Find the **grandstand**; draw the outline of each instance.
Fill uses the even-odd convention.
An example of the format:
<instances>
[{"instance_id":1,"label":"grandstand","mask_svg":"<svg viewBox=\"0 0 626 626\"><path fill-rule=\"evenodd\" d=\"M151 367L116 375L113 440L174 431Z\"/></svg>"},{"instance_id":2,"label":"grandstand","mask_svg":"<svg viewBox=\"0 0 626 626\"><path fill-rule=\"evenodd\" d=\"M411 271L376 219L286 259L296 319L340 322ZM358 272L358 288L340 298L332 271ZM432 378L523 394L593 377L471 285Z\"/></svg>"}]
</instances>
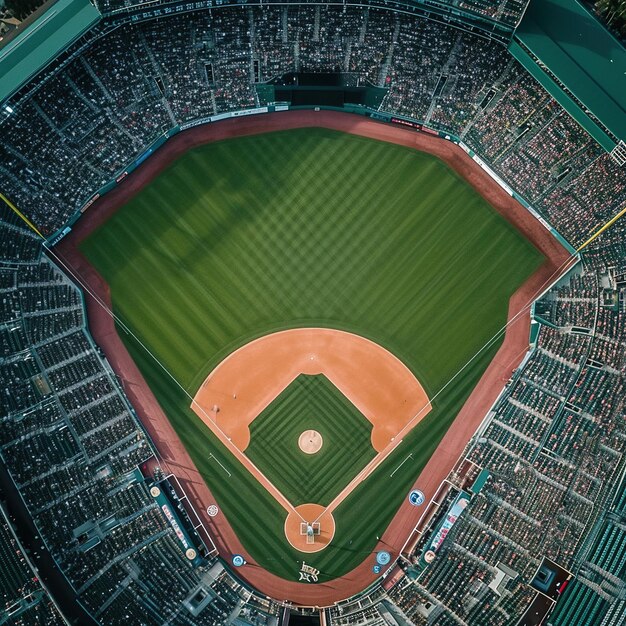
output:
<instances>
[{"instance_id":1,"label":"grandstand","mask_svg":"<svg viewBox=\"0 0 626 626\"><path fill-rule=\"evenodd\" d=\"M576 91L569 63L548 54L535 40L542 0L526 3L515 0L445 0L317 4L304 2L228 4L102 0L94 6L85 1L61 30L52 17L42 28L0 50L0 190L47 239L46 243L4 202L0 208L0 458L46 546L82 608L99 624L287 624L290 602L248 587L217 555L209 536L198 536L199 561L191 563L175 529L150 490L162 481L157 452L127 397L123 384L91 337L83 297L74 277L55 260L54 247L98 197L114 188L167 139L182 130L235 115L280 110L281 104L268 99L267 83L293 72L349 74L362 84L387 90L377 109L354 105L343 110L383 121L404 120L460 145L574 253L599 228L626 206L623 111L624 73L612 75L602 98L589 100L591 87ZM533 624L535 611L551 625L617 626L626 622L626 438L624 392L626 365L626 225L622 219L577 255L578 263L533 303L532 349L506 385L443 487L438 503L419 519L394 570L368 590L323 609L302 609L332 626L394 624L487 626ZM36 578L5 518L0 518L0 624L62 624L62 616ZM441 518L462 491L472 497L427 567L422 562ZM542 564L549 561L566 583L551 595L532 585ZM73 10L81 0L60 0L57 10ZM601 31L588 45L605 40Z\"/></svg>"},{"instance_id":2,"label":"grandstand","mask_svg":"<svg viewBox=\"0 0 626 626\"><path fill-rule=\"evenodd\" d=\"M0 508L0 623L12 625L27 625L62 624L66 623L50 596L37 577L37 569L26 555L16 536L3 507Z\"/></svg>"}]
</instances>

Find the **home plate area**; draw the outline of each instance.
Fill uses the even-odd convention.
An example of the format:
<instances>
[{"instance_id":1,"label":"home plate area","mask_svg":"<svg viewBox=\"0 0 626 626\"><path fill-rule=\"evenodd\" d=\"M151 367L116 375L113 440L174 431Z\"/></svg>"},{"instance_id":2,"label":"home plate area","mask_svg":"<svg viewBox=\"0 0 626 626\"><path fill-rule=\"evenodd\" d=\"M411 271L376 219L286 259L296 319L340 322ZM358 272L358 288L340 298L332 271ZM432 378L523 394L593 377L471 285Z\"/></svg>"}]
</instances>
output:
<instances>
[{"instance_id":1,"label":"home plate area","mask_svg":"<svg viewBox=\"0 0 626 626\"><path fill-rule=\"evenodd\" d=\"M324 328L305 328L277 332L252 341L228 356L209 374L194 397L191 408L219 439L286 511L285 535L292 546L301 552L317 552L329 545L335 533L334 509L392 453L402 440L431 410L431 404L421 384L400 360L382 346L355 334Z\"/></svg>"}]
</instances>

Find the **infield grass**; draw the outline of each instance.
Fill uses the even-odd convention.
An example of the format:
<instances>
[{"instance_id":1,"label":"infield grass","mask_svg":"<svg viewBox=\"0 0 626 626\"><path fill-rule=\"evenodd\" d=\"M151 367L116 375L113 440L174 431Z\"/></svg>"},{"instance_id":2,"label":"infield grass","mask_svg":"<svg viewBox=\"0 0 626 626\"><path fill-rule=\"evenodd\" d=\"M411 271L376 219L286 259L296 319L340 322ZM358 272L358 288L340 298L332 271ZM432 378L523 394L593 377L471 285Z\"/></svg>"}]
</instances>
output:
<instances>
[{"instance_id":1,"label":"infield grass","mask_svg":"<svg viewBox=\"0 0 626 626\"><path fill-rule=\"evenodd\" d=\"M357 333L381 344L405 362L433 398L470 359L475 358L435 400L431 412L376 472L334 511L337 528L331 547L306 557L307 563L321 570L320 582L343 574L365 559L498 348L500 341L475 356L506 322L509 297L542 262L542 256L468 185L438 159L412 150L322 129L306 129L231 140L195 149L177 161L82 244L82 249L110 285L115 311L167 368L184 389L185 393L130 336L121 331L121 336L245 546L263 567L294 581L303 555L290 547L283 534L284 511L216 440L188 406L199 385L221 359L253 338L281 329L310 326L331 327ZM410 451L414 459L389 477ZM229 468L230 479L209 454Z\"/></svg>"},{"instance_id":2,"label":"infield grass","mask_svg":"<svg viewBox=\"0 0 626 626\"><path fill-rule=\"evenodd\" d=\"M294 506L307 503L327 505L376 454L371 444L372 425L348 399L323 375L300 375L250 424L250 443L244 452L248 457ZM323 441L322 448L314 455L303 453L298 446L298 439L303 430L315 430L321 434Z\"/></svg>"}]
</instances>

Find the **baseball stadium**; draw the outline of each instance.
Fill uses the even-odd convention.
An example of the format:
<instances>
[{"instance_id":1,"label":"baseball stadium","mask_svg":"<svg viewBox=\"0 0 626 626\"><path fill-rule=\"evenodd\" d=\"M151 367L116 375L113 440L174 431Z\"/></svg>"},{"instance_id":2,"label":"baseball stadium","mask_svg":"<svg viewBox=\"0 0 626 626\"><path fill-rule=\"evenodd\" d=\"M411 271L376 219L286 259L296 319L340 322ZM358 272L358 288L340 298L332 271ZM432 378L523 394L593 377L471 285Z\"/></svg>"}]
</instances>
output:
<instances>
[{"instance_id":1,"label":"baseball stadium","mask_svg":"<svg viewBox=\"0 0 626 626\"><path fill-rule=\"evenodd\" d=\"M0 594L0 625L253 626L620 626L626 623L626 49L614 21L626 18L623 3L564 0L196 0L51 0L29 4L0 0Z\"/></svg>"}]
</instances>

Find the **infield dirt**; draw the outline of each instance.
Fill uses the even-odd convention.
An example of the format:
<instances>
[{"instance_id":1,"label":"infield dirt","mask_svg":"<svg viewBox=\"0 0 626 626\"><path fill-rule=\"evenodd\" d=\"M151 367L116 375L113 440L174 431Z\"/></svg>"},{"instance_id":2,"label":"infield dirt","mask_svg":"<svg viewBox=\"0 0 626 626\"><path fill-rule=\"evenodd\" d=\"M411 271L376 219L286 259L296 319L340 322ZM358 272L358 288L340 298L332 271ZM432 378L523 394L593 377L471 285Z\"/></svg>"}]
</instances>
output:
<instances>
[{"instance_id":1,"label":"infield dirt","mask_svg":"<svg viewBox=\"0 0 626 626\"><path fill-rule=\"evenodd\" d=\"M211 372L194 397L190 407L269 493L292 515L297 510L268 478L244 455L250 441L250 424L299 374L325 375L359 410L372 424L372 446L378 453L340 492L317 517L328 516L393 452L404 436L430 412L431 405L423 388L409 369L391 353L373 342L353 334L325 328L305 328L288 330L268 335L251 342L233 353ZM330 542L318 543L315 550L302 545L299 529L286 522L285 533L292 546L309 552L318 551ZM312 521L302 517L303 523Z\"/></svg>"},{"instance_id":2,"label":"infield dirt","mask_svg":"<svg viewBox=\"0 0 626 626\"><path fill-rule=\"evenodd\" d=\"M192 403L192 408L218 436L225 436L229 442L241 452L245 452L250 440L250 424L288 384L300 374L324 374L359 410L372 424L372 447L381 454L404 429L409 429L426 416L431 408L426 392L410 370L391 353L373 342L353 334L326 328L308 328L283 331L265 336L247 344L230 355L212 371L197 391Z\"/></svg>"}]
</instances>

